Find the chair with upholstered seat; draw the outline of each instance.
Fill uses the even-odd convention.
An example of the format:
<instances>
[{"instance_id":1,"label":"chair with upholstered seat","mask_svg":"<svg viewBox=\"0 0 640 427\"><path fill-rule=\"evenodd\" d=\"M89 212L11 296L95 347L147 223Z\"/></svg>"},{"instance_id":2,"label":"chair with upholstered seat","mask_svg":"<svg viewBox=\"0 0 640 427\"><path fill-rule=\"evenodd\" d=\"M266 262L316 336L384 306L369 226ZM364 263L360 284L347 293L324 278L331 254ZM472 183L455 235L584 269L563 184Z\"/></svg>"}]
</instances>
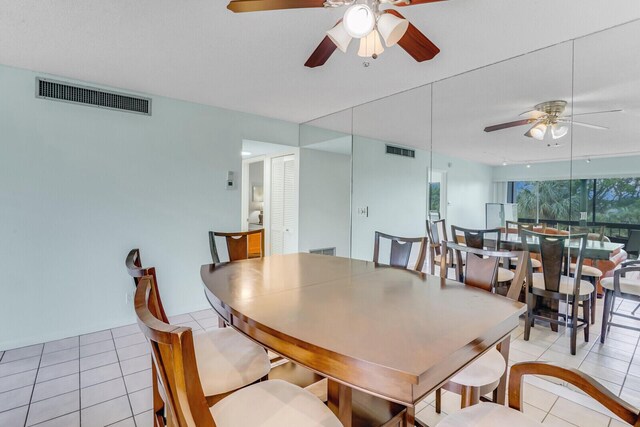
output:
<instances>
[{"instance_id":1,"label":"chair with upholstered seat","mask_svg":"<svg viewBox=\"0 0 640 427\"><path fill-rule=\"evenodd\" d=\"M194 344L196 355L199 362L198 370L203 375L201 382L209 404L213 404L230 392L266 378L270 370L271 365L266 350L243 336L232 328L216 328L206 331L200 331L193 334ZM152 276L157 284L155 267L146 268L142 267L139 249L132 249L128 255L125 262L129 275L134 278L134 283L138 288L141 277ZM169 321L164 309L157 286L155 291L157 308L157 317L168 325ZM156 413L163 409L158 406Z\"/></svg>"},{"instance_id":2,"label":"chair with upholstered seat","mask_svg":"<svg viewBox=\"0 0 640 427\"><path fill-rule=\"evenodd\" d=\"M438 423L438 427L536 427L544 425L523 414L523 376L528 375L539 375L553 377L573 385L614 413L618 417L632 426L640 426L640 417L639 410L621 399L591 377L577 370L564 368L547 362L521 362L513 365L510 370L509 381L509 406L498 405L491 403L482 403L453 413Z\"/></svg>"},{"instance_id":3,"label":"chair with upholstered seat","mask_svg":"<svg viewBox=\"0 0 640 427\"><path fill-rule=\"evenodd\" d=\"M442 253L441 246L441 241L448 241L445 218L435 221L426 220L427 235L429 240L429 262L430 274L435 274L435 265L440 266ZM455 264L456 260L452 258L449 254L446 254L446 263L448 268L450 268Z\"/></svg>"},{"instance_id":4,"label":"chair with upholstered seat","mask_svg":"<svg viewBox=\"0 0 640 427\"><path fill-rule=\"evenodd\" d=\"M615 310L615 299L619 297L626 300L640 302L640 260L633 260L622 263L620 268L614 271L614 276L602 279L601 283L605 291L605 296L601 337L600 339L603 344L607 334L612 326L619 327L636 331L640 331L640 328L613 322L613 316L618 316L624 318L640 321L640 317L636 317L632 311L631 315L624 313ZM627 277L629 273L635 274L635 277Z\"/></svg>"},{"instance_id":5,"label":"chair with upholstered seat","mask_svg":"<svg viewBox=\"0 0 640 427\"><path fill-rule=\"evenodd\" d=\"M260 229L243 232L221 232L209 231L209 235L210 249L213 263L216 264L220 263L220 259L217 248L215 237L225 237L229 261L234 261L255 258L260 258L264 256L264 229Z\"/></svg>"},{"instance_id":6,"label":"chair with upholstered seat","mask_svg":"<svg viewBox=\"0 0 640 427\"><path fill-rule=\"evenodd\" d=\"M269 380L251 385L228 395L209 408L202 382L206 377L209 382L225 381L224 374L209 373L210 378L198 371L205 361L200 360L195 344L195 336L190 328L171 325L161 319L157 303L157 293L153 276L144 276L139 282L135 296L135 310L140 328L151 345L152 355L157 374L155 380L162 388L167 410L167 425L181 427L235 427L268 426L333 427L341 427L341 423L329 409L319 399L309 392L299 387L281 380Z\"/></svg>"},{"instance_id":7,"label":"chair with upholstered seat","mask_svg":"<svg viewBox=\"0 0 640 427\"><path fill-rule=\"evenodd\" d=\"M411 238L407 238L389 235L376 231L375 236L373 262L379 265L380 251L380 238L390 241L389 265L396 268L407 269L408 267L412 251L414 245L418 245L418 251L415 264L411 269L418 272L422 272L424 266L426 255L426 237Z\"/></svg>"},{"instance_id":8,"label":"chair with upholstered seat","mask_svg":"<svg viewBox=\"0 0 640 427\"><path fill-rule=\"evenodd\" d=\"M546 229L546 224L542 223L535 224L529 223L523 223L511 221L506 221L505 230L505 235L508 239L510 234L514 234L519 237L519 231L523 229L544 232ZM539 271L542 265L539 259L535 258L534 254L530 254L532 267L534 271ZM514 264L517 263L517 260L513 259L510 261Z\"/></svg>"},{"instance_id":9,"label":"chair with upholstered seat","mask_svg":"<svg viewBox=\"0 0 640 427\"><path fill-rule=\"evenodd\" d=\"M529 238L533 241L537 240L543 268L543 273L533 273L531 278L527 280L527 316L525 320L524 340L528 342L530 335L530 329L534 324L536 320L544 320L552 325L560 325L571 328L570 343L571 354L576 355L577 330L583 327L585 343L589 341L589 333L591 298L594 292L594 286L589 282L582 279L583 256L587 240L587 235L550 235L538 233L527 230L521 230L524 246L529 250ZM560 313L559 302L564 302L571 306L571 312ZM571 258L575 258L576 267L573 277L569 275L569 266ZM579 306L583 307L583 317L579 318ZM572 243L570 251L567 242Z\"/></svg>"},{"instance_id":10,"label":"chair with upholstered seat","mask_svg":"<svg viewBox=\"0 0 640 427\"><path fill-rule=\"evenodd\" d=\"M458 393L462 396L461 403L462 408L476 404L479 400L480 396L493 391L494 402L498 396L497 388L507 366L505 359L499 350L494 347L455 375L444 385L445 389ZM517 257L521 260L527 260L529 255L525 252L510 252L490 251L444 241L442 245L443 251L454 251L458 259L462 259L464 253L466 261L464 266L460 264L456 265L456 276L463 283L490 292L494 291L497 280L500 259L505 258ZM512 282L507 293L508 298L516 300L520 295L527 272L530 267L528 263L520 261L517 266ZM441 405L441 392L439 388L436 392L436 412L440 413ZM446 278L446 266L443 261L440 269L442 278Z\"/></svg>"},{"instance_id":11,"label":"chair with upholstered seat","mask_svg":"<svg viewBox=\"0 0 640 427\"><path fill-rule=\"evenodd\" d=\"M582 270L582 278L591 282L594 287L594 291L591 297L591 305L590 309L591 319L591 323L594 324L596 320L597 283L603 275L602 271L594 266L583 263ZM606 237L604 236L605 227L601 226L597 233L593 233L589 227L583 226L571 226L570 231L571 234L586 234L588 240L602 242L604 242ZM571 274L575 274L576 265L573 261L570 265L570 270ZM592 263L594 262L591 260L584 260Z\"/></svg>"},{"instance_id":12,"label":"chair with upholstered seat","mask_svg":"<svg viewBox=\"0 0 640 427\"><path fill-rule=\"evenodd\" d=\"M501 244L501 237L502 233L500 229L468 229L453 225L451 225L452 238L454 243L463 243L467 246L479 249L484 249L492 251L499 251ZM506 268L499 266L497 278L497 283L507 283L514 279L514 272Z\"/></svg>"}]
</instances>

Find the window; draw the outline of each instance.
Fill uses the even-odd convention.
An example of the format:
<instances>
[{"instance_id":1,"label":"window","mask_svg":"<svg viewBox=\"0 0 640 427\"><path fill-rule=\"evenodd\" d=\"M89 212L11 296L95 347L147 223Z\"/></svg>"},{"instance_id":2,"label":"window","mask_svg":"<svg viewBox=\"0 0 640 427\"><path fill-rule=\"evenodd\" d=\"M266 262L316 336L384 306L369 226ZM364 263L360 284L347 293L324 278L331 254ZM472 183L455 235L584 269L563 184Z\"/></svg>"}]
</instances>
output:
<instances>
[{"instance_id":1,"label":"window","mask_svg":"<svg viewBox=\"0 0 640 427\"><path fill-rule=\"evenodd\" d=\"M439 181L430 183L429 202L429 211L439 212L441 204L440 203L440 189L441 185Z\"/></svg>"}]
</instances>

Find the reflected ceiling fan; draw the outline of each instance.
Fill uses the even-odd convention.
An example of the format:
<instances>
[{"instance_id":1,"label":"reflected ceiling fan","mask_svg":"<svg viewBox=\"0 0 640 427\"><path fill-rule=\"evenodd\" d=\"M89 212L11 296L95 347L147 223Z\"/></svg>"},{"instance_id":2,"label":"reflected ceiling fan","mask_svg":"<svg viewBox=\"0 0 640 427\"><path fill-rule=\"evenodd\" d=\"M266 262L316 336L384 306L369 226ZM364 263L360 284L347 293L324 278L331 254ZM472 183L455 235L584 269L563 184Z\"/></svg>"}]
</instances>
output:
<instances>
[{"instance_id":1,"label":"reflected ceiling fan","mask_svg":"<svg viewBox=\"0 0 640 427\"><path fill-rule=\"evenodd\" d=\"M429 60L436 56L441 50L398 12L394 9L379 10L381 5L400 6L406 6L437 2L445 0L232 0L227 7L231 12L246 12L301 8L335 8L344 6L348 7L342 19L338 21L334 27L327 31L324 38L306 62L304 66L312 68L324 65L336 49L346 52L351 40L355 38L360 40L358 55L365 58L369 57L375 59L384 51L381 38L389 48L397 43L418 62Z\"/></svg>"},{"instance_id":2,"label":"reflected ceiling fan","mask_svg":"<svg viewBox=\"0 0 640 427\"><path fill-rule=\"evenodd\" d=\"M568 102L561 100L554 100L545 102L535 105L533 110L522 113L521 116L527 116L527 118L515 121L485 127L484 132L491 132L514 127L534 124L524 135L531 138L542 141L549 131L553 139L559 139L565 136L568 132L570 123L574 125L600 130L605 130L609 128L601 126L575 121L572 117L563 115ZM573 114L573 117L594 114L622 112L620 109Z\"/></svg>"}]
</instances>

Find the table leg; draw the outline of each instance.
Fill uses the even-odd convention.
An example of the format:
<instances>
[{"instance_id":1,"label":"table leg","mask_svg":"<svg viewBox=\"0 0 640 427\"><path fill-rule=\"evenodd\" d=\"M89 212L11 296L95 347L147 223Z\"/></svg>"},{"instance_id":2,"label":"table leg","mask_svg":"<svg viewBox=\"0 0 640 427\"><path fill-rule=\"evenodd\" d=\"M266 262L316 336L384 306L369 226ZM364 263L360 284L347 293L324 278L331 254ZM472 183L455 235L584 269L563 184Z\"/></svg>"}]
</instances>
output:
<instances>
[{"instance_id":1,"label":"table leg","mask_svg":"<svg viewBox=\"0 0 640 427\"><path fill-rule=\"evenodd\" d=\"M347 386L329 379L328 380L328 406L337 417L344 427L352 427L352 389Z\"/></svg>"},{"instance_id":2,"label":"table leg","mask_svg":"<svg viewBox=\"0 0 640 427\"><path fill-rule=\"evenodd\" d=\"M411 406L413 407L406 407L405 414L402 426L405 427L414 427L416 419L415 418L415 407Z\"/></svg>"},{"instance_id":3,"label":"table leg","mask_svg":"<svg viewBox=\"0 0 640 427\"><path fill-rule=\"evenodd\" d=\"M509 334L499 345L499 350L503 357L505 361L507 368L501 378L497 390L497 399L495 403L499 404L504 405L506 400L507 380L509 355L510 343L511 334Z\"/></svg>"}]
</instances>

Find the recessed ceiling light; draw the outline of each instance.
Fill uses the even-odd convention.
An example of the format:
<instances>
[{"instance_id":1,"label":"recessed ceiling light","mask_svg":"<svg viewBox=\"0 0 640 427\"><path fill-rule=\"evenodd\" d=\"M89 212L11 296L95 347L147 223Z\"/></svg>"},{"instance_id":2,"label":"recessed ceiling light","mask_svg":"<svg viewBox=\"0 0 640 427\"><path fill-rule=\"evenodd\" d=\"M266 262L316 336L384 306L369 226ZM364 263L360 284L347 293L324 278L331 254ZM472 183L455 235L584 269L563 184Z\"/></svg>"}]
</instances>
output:
<instances>
[{"instance_id":1,"label":"recessed ceiling light","mask_svg":"<svg viewBox=\"0 0 640 427\"><path fill-rule=\"evenodd\" d=\"M252 154L251 152L246 151L242 151L241 154L241 156L248 156Z\"/></svg>"}]
</instances>

